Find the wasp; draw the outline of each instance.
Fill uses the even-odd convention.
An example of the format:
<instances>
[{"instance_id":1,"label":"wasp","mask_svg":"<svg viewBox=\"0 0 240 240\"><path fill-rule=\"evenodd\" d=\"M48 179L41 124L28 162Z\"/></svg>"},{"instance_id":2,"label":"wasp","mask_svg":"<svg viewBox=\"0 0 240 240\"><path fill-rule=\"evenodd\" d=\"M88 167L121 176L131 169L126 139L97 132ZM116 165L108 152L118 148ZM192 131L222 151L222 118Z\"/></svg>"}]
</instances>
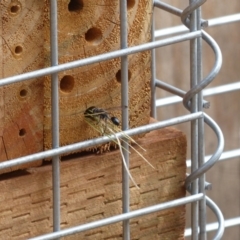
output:
<instances>
[{"instance_id":1,"label":"wasp","mask_svg":"<svg viewBox=\"0 0 240 240\"><path fill-rule=\"evenodd\" d=\"M119 148L126 171L127 171L130 178L136 187L136 188L140 189L139 188L133 178L127 166L125 158L123 153L123 149L124 149L121 143L121 141L126 142L130 148L134 150L137 154L153 168L155 169L155 167L137 150L131 145L131 141L132 142L138 145L142 150L147 151L139 145L136 141L129 136L125 134L124 133L123 138L119 139L116 135L116 133L121 132L121 129L117 127L121 124L118 118L114 116L110 117L109 113L105 110L101 108L98 108L94 106L91 106L85 110L84 115L85 118L87 123L93 128L97 131L107 136L119 146ZM115 135L116 139L117 140L115 140L111 138L111 134ZM129 153L131 152L127 150Z\"/></svg>"},{"instance_id":2,"label":"wasp","mask_svg":"<svg viewBox=\"0 0 240 240\"><path fill-rule=\"evenodd\" d=\"M104 110L100 108L94 107L96 106L92 106L88 108L87 108L85 112L84 111L84 115L86 118L90 118L91 120L95 121L98 116L99 120L104 120L106 123L108 119L109 120L115 125L118 126L120 125L120 122L118 118L114 116L110 117L108 113Z\"/></svg>"}]
</instances>

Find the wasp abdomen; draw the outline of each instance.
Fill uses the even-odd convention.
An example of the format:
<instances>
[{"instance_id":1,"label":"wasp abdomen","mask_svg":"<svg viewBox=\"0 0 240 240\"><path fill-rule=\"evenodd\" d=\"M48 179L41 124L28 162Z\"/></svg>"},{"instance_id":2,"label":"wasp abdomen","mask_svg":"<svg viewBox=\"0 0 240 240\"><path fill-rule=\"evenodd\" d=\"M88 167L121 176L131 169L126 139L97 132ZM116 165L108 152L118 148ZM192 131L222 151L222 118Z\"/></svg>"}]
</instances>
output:
<instances>
[{"instance_id":1,"label":"wasp abdomen","mask_svg":"<svg viewBox=\"0 0 240 240\"><path fill-rule=\"evenodd\" d=\"M111 120L114 125L119 126L120 124L120 122L118 118L114 116L110 118L112 119Z\"/></svg>"}]
</instances>

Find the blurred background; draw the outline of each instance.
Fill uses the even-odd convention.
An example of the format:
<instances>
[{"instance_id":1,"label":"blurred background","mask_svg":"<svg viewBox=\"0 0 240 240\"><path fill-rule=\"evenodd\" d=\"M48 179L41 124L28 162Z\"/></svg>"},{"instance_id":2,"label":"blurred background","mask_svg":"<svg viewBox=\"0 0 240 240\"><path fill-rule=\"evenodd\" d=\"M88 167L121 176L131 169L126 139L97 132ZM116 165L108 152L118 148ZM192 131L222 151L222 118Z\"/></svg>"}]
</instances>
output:
<instances>
[{"instance_id":1,"label":"blurred background","mask_svg":"<svg viewBox=\"0 0 240 240\"><path fill-rule=\"evenodd\" d=\"M214 80L206 89L210 89L219 86L223 86L223 89L227 89L228 84L236 84L234 86L230 85L232 91L228 92L204 97L204 99L210 102L210 108L204 110L207 114L213 118L220 127L224 135L225 141L225 146L224 151L238 150L238 155L219 162L206 174L206 180L212 184L212 190L208 190L207 194L220 208L226 221L233 218L238 218L238 225L226 228L223 239L240 240L240 234L240 159L239 155L240 149L240 66L240 20L233 23L226 23L219 25L205 28L204 30L212 36L218 44L222 52L223 58L223 64L220 72ZM162 48L156 49L156 67L157 71L156 78L177 87L185 91L189 91L190 78L189 55L189 42L184 42ZM224 1L213 0L205 2L202 8L202 18L207 20L240 13L240 0ZM154 9L155 19L155 26L156 30L163 30L170 27L182 25L179 17L175 16L160 9ZM188 113L181 103L158 107L158 120L164 120ZM208 45L203 42L203 78L209 73L214 63L214 54ZM211 155L216 148L217 140L211 129L205 126L205 151L206 155ZM188 160L190 157L190 124L182 124L175 127L183 131L188 136ZM164 2L183 10L188 6L188 1L181 1L165 0ZM161 89L157 89L157 99L169 97L173 95ZM208 208L207 213L207 223L217 222L215 217ZM190 215L188 206L187 211L187 224L186 228L190 228ZM208 232L208 239L212 239L215 232ZM162 38L173 36L174 35L162 36Z\"/></svg>"}]
</instances>

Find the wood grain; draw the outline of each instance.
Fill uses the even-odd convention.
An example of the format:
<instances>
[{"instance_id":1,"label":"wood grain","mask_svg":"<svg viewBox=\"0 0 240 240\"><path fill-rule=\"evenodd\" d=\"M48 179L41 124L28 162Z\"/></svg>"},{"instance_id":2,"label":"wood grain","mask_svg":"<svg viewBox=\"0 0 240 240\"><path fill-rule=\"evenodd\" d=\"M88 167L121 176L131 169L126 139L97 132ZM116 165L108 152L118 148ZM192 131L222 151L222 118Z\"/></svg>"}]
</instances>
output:
<instances>
[{"instance_id":1,"label":"wood grain","mask_svg":"<svg viewBox=\"0 0 240 240\"><path fill-rule=\"evenodd\" d=\"M60 139L61 145L64 145L99 136L99 134L88 125L84 120L83 112L90 106L94 106L106 109L121 106L121 85L120 58L85 66L72 70L62 72L59 74L60 96ZM120 49L120 38L119 1L106 0L98 1L93 0L85 1L80 1L80 7L69 11L69 1L63 0L58 2L58 11L59 63L63 63L71 61L85 58ZM144 52L129 56L129 85L130 123L131 128L148 123L149 115L150 90L149 86L150 80L150 52ZM150 41L150 28L152 12L152 7L151 2L144 0L142 1L128 1L128 28L129 32L128 36L129 46L133 46ZM44 148L47 149L51 148L51 132L50 77L45 78L44 97ZM49 34L46 34L45 51L49 53L50 38ZM121 119L120 111L113 111L114 114ZM49 65L49 58L44 62ZM45 28L49 28L48 21Z\"/></svg>"},{"instance_id":2,"label":"wood grain","mask_svg":"<svg viewBox=\"0 0 240 240\"><path fill-rule=\"evenodd\" d=\"M61 162L61 229L109 217L121 213L122 206L121 197L121 170L122 166L120 152L118 150L99 155L92 154L87 156L71 158ZM185 196L184 182L186 171L186 138L181 132L171 128L168 128L149 133L139 143L147 150L144 155L157 169L150 168L134 151L130 156L130 171L141 190L137 189L131 182L130 187L130 201L131 211ZM2 191L0 198L0 239L13 239L21 240L52 231L52 185L51 168L49 165L44 167L27 169L26 171L5 174L0 177L0 187ZM185 215L185 205L130 220L131 228L131 239L184 239ZM122 223L118 223L63 238L67 239L122 239Z\"/></svg>"},{"instance_id":3,"label":"wood grain","mask_svg":"<svg viewBox=\"0 0 240 240\"><path fill-rule=\"evenodd\" d=\"M43 148L43 78L39 78L5 86L0 88L0 161L4 161L10 159L41 151ZM43 35L43 19L44 1L30 0L26 0L20 1L16 0L10 1L1 1L0 6L1 23L0 26L0 50L1 54L0 59L1 69L0 74L0 78L7 77L39 69L44 66L43 45L44 40ZM41 160L34 163L22 165L22 168L41 164ZM18 168L14 167L11 170Z\"/></svg>"},{"instance_id":4,"label":"wood grain","mask_svg":"<svg viewBox=\"0 0 240 240\"><path fill-rule=\"evenodd\" d=\"M0 161L11 159L52 148L51 130L52 126L51 119L51 91L50 76L25 81L15 84L8 85L0 89ZM121 85L120 58L115 59L59 73L60 109L60 144L64 145L73 143L99 136L84 120L83 113L86 108L93 105L106 109L113 107L119 107L121 103L120 95ZM1 69L0 78L11 76L50 66L50 26L49 19L50 1L11 0L1 1L1 8L2 24L0 25L1 43L0 49L1 55L0 59ZM58 35L59 63L64 63L93 56L111 51L118 50L120 46L119 2L110 0L94 1L96 0L82 1L59 0L58 5ZM134 127L148 123L149 118L150 86L150 52L144 52L129 56L129 92L130 126ZM151 2L145 0L141 1L128 1L128 37L129 47L149 41L152 10ZM3 172L40 164L41 161L1 171ZM114 114L121 119L121 111L115 111Z\"/></svg>"}]
</instances>

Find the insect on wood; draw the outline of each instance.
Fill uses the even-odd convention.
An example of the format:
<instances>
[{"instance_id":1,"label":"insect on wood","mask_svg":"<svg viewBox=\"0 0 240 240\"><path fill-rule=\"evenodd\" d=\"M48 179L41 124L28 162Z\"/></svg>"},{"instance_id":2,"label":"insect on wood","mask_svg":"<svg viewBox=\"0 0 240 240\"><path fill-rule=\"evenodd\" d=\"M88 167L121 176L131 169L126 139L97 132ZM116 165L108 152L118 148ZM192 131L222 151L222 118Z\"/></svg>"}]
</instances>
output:
<instances>
[{"instance_id":1,"label":"insect on wood","mask_svg":"<svg viewBox=\"0 0 240 240\"><path fill-rule=\"evenodd\" d=\"M111 121L114 125L119 126L120 124L120 122L118 118L114 116L110 117L108 113L104 110L100 108L94 107L96 106L92 106L88 108L84 113L84 114L86 118L91 118L89 119L95 120L97 116L100 120L106 120L104 121L110 120L111 120Z\"/></svg>"},{"instance_id":2,"label":"insect on wood","mask_svg":"<svg viewBox=\"0 0 240 240\"><path fill-rule=\"evenodd\" d=\"M122 145L121 142L126 142L132 150L133 150L145 161L153 168L155 169L153 165L136 149L131 145L131 143L135 143L137 145L144 151L147 151L139 145L134 139L124 133L123 138L119 139L116 134L116 133L121 132L121 130L118 126L120 125L120 122L118 118L114 116L110 116L110 114L105 110L101 108L98 108L94 106L90 106L92 107L87 108L85 112L84 111L84 116L87 123L94 129L103 135L104 135L108 136L111 141L115 142L118 146L120 151L124 166L130 178L136 187L136 188L140 189L139 188L133 178L127 166L125 158L123 153L123 149L125 150ZM110 135L115 135L116 141L114 138ZM129 153L131 152L127 150Z\"/></svg>"}]
</instances>

